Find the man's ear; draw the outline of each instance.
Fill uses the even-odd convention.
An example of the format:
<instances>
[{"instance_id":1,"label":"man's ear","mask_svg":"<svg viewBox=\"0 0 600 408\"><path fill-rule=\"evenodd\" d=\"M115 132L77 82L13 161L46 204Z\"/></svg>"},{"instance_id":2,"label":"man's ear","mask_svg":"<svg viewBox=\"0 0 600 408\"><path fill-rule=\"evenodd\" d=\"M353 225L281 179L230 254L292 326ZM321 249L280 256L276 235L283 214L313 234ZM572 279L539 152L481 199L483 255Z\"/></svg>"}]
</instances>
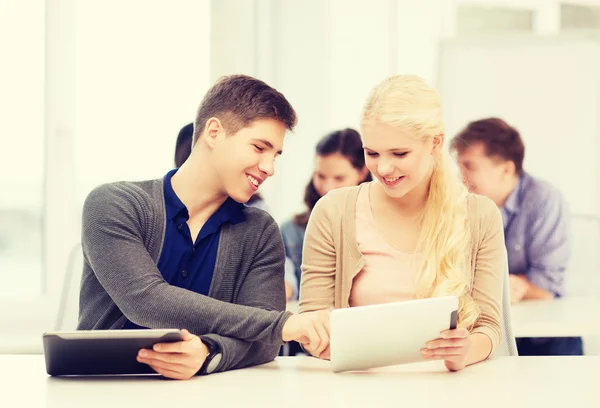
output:
<instances>
[{"instance_id":1,"label":"man's ear","mask_svg":"<svg viewBox=\"0 0 600 408\"><path fill-rule=\"evenodd\" d=\"M445 136L443 133L439 133L441 134L435 135L432 139L432 150L431 152L432 156L436 156L440 154L442 150L444 144Z\"/></svg>"},{"instance_id":2,"label":"man's ear","mask_svg":"<svg viewBox=\"0 0 600 408\"><path fill-rule=\"evenodd\" d=\"M212 149L215 145L218 137L224 130L222 124L219 119L215 117L210 117L207 121L203 132L201 136L206 142L208 147Z\"/></svg>"},{"instance_id":3,"label":"man's ear","mask_svg":"<svg viewBox=\"0 0 600 408\"><path fill-rule=\"evenodd\" d=\"M511 160L506 160L503 164L503 172L508 176L513 176L516 172L516 167L515 163Z\"/></svg>"}]
</instances>

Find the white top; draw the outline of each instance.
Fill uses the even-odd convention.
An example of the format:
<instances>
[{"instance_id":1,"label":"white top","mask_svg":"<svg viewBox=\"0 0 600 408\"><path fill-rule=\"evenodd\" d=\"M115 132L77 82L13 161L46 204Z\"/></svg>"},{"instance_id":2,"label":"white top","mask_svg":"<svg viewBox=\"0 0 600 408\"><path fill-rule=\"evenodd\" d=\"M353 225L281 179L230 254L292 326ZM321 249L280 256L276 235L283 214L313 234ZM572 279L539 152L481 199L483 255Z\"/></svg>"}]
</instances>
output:
<instances>
[{"instance_id":1,"label":"white top","mask_svg":"<svg viewBox=\"0 0 600 408\"><path fill-rule=\"evenodd\" d=\"M379 369L363 373L333 374L329 368L329 362L308 357L284 357L262 366L199 377L186 381L166 381L156 377L140 378L123 377L87 378L50 378L45 372L43 355L0 355L0 400L3 406L48 407L145 407L173 407L181 405L196 407L278 407L286 408L329 407L382 407L386 406L455 407L515 408L520 407L600 407L598 380L600 376L600 357L507 357L478 364L456 373L448 373L441 362L430 362Z\"/></svg>"}]
</instances>

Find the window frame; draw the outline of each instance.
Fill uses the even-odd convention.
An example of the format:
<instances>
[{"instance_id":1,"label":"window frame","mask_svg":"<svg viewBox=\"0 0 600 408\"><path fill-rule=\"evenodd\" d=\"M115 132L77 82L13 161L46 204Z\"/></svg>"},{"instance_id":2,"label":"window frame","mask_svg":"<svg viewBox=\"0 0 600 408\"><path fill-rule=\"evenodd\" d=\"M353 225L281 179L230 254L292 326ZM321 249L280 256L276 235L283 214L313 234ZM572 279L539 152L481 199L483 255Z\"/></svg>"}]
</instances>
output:
<instances>
[{"instance_id":1,"label":"window frame","mask_svg":"<svg viewBox=\"0 0 600 408\"><path fill-rule=\"evenodd\" d=\"M42 349L41 337L43 332L52 330L56 320L59 300L69 256L79 239L77 220L71 215L75 213L73 149L76 119L75 114L75 69L76 65L75 44L75 24L76 0L40 0L44 15L44 78L44 166L42 204L42 258L41 265L42 293L32 299L0 299L0 310L6 311L0 315L0 326L6 328L8 332L0 338L0 353L40 353Z\"/></svg>"}]
</instances>

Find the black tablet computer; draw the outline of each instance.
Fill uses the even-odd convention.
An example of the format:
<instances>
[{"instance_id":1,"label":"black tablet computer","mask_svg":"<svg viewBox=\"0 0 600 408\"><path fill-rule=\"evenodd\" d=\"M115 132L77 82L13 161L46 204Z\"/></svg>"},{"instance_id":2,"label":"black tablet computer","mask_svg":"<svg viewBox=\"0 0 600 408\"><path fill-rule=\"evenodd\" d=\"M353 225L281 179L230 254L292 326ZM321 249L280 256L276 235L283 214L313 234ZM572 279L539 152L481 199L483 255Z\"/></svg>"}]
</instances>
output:
<instances>
[{"instance_id":1,"label":"black tablet computer","mask_svg":"<svg viewBox=\"0 0 600 408\"><path fill-rule=\"evenodd\" d=\"M150 349L157 343L162 343L182 341L181 331L177 329L148 329L146 330L105 330L58 332L48 332L43 334L43 343L47 373L52 376L83 375L120 375L127 374L132 375L153 374L157 375L148 365L140 363L136 359L139 350L143 348Z\"/></svg>"}]
</instances>

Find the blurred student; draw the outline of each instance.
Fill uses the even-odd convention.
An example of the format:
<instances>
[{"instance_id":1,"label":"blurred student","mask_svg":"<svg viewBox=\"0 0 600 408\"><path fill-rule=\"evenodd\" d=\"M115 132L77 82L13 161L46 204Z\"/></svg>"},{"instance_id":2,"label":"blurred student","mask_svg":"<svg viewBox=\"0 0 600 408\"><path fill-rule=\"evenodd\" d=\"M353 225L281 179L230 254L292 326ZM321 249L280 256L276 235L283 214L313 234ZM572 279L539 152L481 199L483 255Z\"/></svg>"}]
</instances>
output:
<instances>
[{"instance_id":1,"label":"blurred student","mask_svg":"<svg viewBox=\"0 0 600 408\"><path fill-rule=\"evenodd\" d=\"M524 145L519 132L504 121L497 118L488 118L469 123L452 141L451 150L455 152L466 184L472 192L491 198L502 213L505 240L508 256L511 298L512 303L533 299L550 299L564 295L564 276L571 253L570 214L566 201L558 189L547 182L533 177L523 170ZM582 354L582 338L518 338L517 343L519 355L543 355Z\"/></svg>"},{"instance_id":2,"label":"blurred student","mask_svg":"<svg viewBox=\"0 0 600 408\"><path fill-rule=\"evenodd\" d=\"M277 224L266 212L244 205L266 179L274 174L274 161L281 153L285 135L296 124L296 113L283 95L263 82L247 76L236 75L222 78L205 95L196 114L191 155L181 167L170 171L161 179L138 182L121 182L102 185L91 192L85 203L83 213L82 242L85 261L80 296L79 330L111 329L184 328L184 340L140 351L137 358L163 376L178 379L264 363L275 358L283 342L297 340L310 350L323 350L328 344L326 315L298 316L285 311L284 274L284 247Z\"/></svg>"},{"instance_id":3,"label":"blurred student","mask_svg":"<svg viewBox=\"0 0 600 408\"><path fill-rule=\"evenodd\" d=\"M372 180L371 175L365 165L365 159L360 136L356 130L348 128L343 130L332 132L321 139L316 147L314 169L311 179L305 189L304 200L307 210L282 224L281 230L285 247L286 255L293 263L296 281L299 285L301 278L302 250L307 223L311 213L318 200L332 190L343 187L358 185L363 182ZM294 282L286 281L286 287L295 294L293 298L297 298L298 288L293 286Z\"/></svg>"},{"instance_id":4,"label":"blurred student","mask_svg":"<svg viewBox=\"0 0 600 408\"><path fill-rule=\"evenodd\" d=\"M367 167L376 180L359 186L334 190L318 201L313 210L306 230L300 296L300 313L450 295L459 296L458 329L441 332L441 338L424 343L421 352L424 359L443 360L448 370L458 370L488 358L499 344L501 335L500 316L502 284L506 265L500 212L489 198L469 194L457 174L452 173L448 156L443 147L445 139L439 95L419 77L408 75L388 77L372 91L363 110L361 121L361 133ZM321 354L311 353L322 358L329 358L329 349Z\"/></svg>"}]
</instances>

